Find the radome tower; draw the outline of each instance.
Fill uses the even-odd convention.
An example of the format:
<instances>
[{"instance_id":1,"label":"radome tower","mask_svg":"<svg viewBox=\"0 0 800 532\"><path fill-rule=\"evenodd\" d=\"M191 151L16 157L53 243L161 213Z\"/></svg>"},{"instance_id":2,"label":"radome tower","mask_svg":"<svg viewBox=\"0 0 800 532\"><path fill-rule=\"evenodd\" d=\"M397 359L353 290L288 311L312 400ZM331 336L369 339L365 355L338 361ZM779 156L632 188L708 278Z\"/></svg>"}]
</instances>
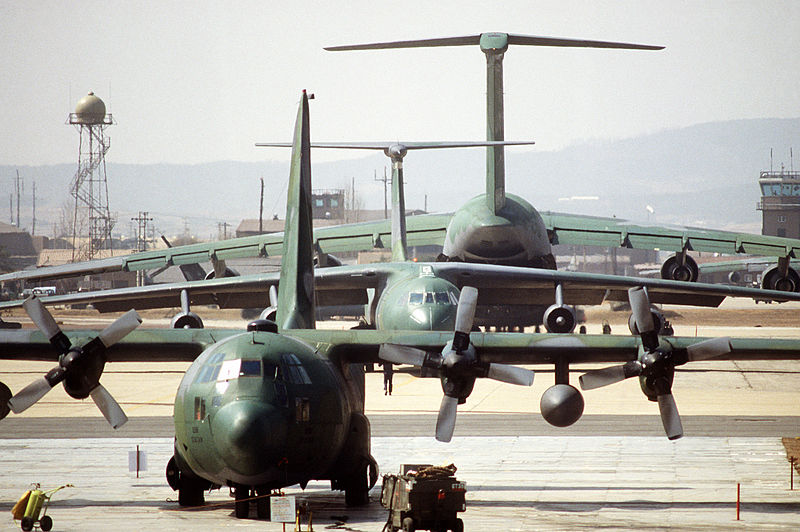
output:
<instances>
[{"instance_id":1,"label":"radome tower","mask_svg":"<svg viewBox=\"0 0 800 532\"><path fill-rule=\"evenodd\" d=\"M71 184L71 192L74 202L71 237L73 250L72 262L93 259L101 249L111 249L111 231L115 221L110 214L106 170L105 155L110 147L110 140L105 134L105 128L113 124L112 114L107 114L104 102L93 93L91 91L77 103L74 113L70 113L68 123L74 126L79 133L80 141L78 160L78 167Z\"/></svg>"}]
</instances>

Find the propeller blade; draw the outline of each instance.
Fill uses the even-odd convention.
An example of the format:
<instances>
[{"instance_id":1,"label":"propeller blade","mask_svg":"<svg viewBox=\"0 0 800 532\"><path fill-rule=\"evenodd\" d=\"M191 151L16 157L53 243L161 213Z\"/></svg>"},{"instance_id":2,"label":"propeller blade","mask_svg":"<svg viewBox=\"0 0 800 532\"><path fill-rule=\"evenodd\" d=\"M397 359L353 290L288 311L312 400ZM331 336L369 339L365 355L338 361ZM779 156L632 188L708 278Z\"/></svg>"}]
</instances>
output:
<instances>
[{"instance_id":1,"label":"propeller blade","mask_svg":"<svg viewBox=\"0 0 800 532\"><path fill-rule=\"evenodd\" d=\"M671 393L657 396L661 418L668 439L673 440L680 438L683 434L683 430L681 421L673 395Z\"/></svg>"},{"instance_id":2,"label":"propeller blade","mask_svg":"<svg viewBox=\"0 0 800 532\"><path fill-rule=\"evenodd\" d=\"M278 305L278 298L277 289L275 285L271 285L269 288L269 302L270 306L275 307L279 306Z\"/></svg>"},{"instance_id":3,"label":"propeller blade","mask_svg":"<svg viewBox=\"0 0 800 532\"><path fill-rule=\"evenodd\" d=\"M98 337L105 346L109 347L117 342L127 335L140 325L142 321L137 312L133 308L119 318L99 334Z\"/></svg>"},{"instance_id":4,"label":"propeller blade","mask_svg":"<svg viewBox=\"0 0 800 532\"><path fill-rule=\"evenodd\" d=\"M721 337L719 338L710 339L688 346L687 351L688 361L698 361L705 360L721 356L731 352L732 348L729 337Z\"/></svg>"},{"instance_id":5,"label":"propeller blade","mask_svg":"<svg viewBox=\"0 0 800 532\"><path fill-rule=\"evenodd\" d=\"M643 287L633 287L628 290L629 300L637 327L640 333L646 333L654 330L654 325L650 305L649 298Z\"/></svg>"},{"instance_id":6,"label":"propeller blade","mask_svg":"<svg viewBox=\"0 0 800 532\"><path fill-rule=\"evenodd\" d=\"M61 331L51 314L47 310L38 298L34 296L31 296L23 302L23 306L26 312L39 329L45 334L48 339L55 337Z\"/></svg>"},{"instance_id":7,"label":"propeller blade","mask_svg":"<svg viewBox=\"0 0 800 532\"><path fill-rule=\"evenodd\" d=\"M8 401L8 405L15 414L19 414L27 409L38 401L54 387L45 377L41 377L30 384L21 390Z\"/></svg>"},{"instance_id":8,"label":"propeller blade","mask_svg":"<svg viewBox=\"0 0 800 532\"><path fill-rule=\"evenodd\" d=\"M455 426L458 400L457 398L445 395L440 406L439 414L437 419L436 430L436 440L443 442L447 442L451 441Z\"/></svg>"},{"instance_id":9,"label":"propeller blade","mask_svg":"<svg viewBox=\"0 0 800 532\"><path fill-rule=\"evenodd\" d=\"M462 288L458 304L455 326L455 331L467 334L471 331L477 304L478 291L475 287L466 286Z\"/></svg>"},{"instance_id":10,"label":"propeller blade","mask_svg":"<svg viewBox=\"0 0 800 532\"><path fill-rule=\"evenodd\" d=\"M90 393L92 399L100 410L113 429L117 429L126 423L128 419L120 406L107 390L102 385L98 384Z\"/></svg>"},{"instance_id":11,"label":"propeller blade","mask_svg":"<svg viewBox=\"0 0 800 532\"><path fill-rule=\"evenodd\" d=\"M534 372L530 370L511 365L492 363L489 366L487 377L491 379L511 384L526 386L531 386L534 378Z\"/></svg>"},{"instance_id":12,"label":"propeller blade","mask_svg":"<svg viewBox=\"0 0 800 532\"><path fill-rule=\"evenodd\" d=\"M584 390L589 390L598 388L615 383L634 376L638 376L641 372L641 364L637 361L631 361L625 364L596 370L592 370L579 377L580 386Z\"/></svg>"},{"instance_id":13,"label":"propeller blade","mask_svg":"<svg viewBox=\"0 0 800 532\"><path fill-rule=\"evenodd\" d=\"M381 344L379 352L379 358L396 364L407 364L415 366L422 367L425 360L426 354L425 350L394 344Z\"/></svg>"}]
</instances>

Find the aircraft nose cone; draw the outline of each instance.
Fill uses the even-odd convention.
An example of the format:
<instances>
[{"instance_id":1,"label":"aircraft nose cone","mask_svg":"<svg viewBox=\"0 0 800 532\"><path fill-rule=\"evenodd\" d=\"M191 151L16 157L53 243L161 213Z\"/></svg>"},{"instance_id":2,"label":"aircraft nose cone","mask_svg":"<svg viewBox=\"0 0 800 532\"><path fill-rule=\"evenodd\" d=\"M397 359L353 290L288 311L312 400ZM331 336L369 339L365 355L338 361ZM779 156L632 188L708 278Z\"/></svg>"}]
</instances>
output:
<instances>
[{"instance_id":1,"label":"aircraft nose cone","mask_svg":"<svg viewBox=\"0 0 800 532\"><path fill-rule=\"evenodd\" d=\"M418 308L412 311L410 315L409 326L412 330L431 331L453 331L455 323L456 306L451 305L429 304Z\"/></svg>"},{"instance_id":2,"label":"aircraft nose cone","mask_svg":"<svg viewBox=\"0 0 800 532\"><path fill-rule=\"evenodd\" d=\"M456 307L451 305L438 305L439 304L430 308L430 330L435 331L452 331L455 327L455 323Z\"/></svg>"},{"instance_id":3,"label":"aircraft nose cone","mask_svg":"<svg viewBox=\"0 0 800 532\"><path fill-rule=\"evenodd\" d=\"M287 422L278 410L269 404L253 401L234 401L224 406L216 413L211 421L211 430L216 448L221 458L231 469L244 476L255 476L261 474L269 467L277 463L282 457L287 428Z\"/></svg>"}]
</instances>

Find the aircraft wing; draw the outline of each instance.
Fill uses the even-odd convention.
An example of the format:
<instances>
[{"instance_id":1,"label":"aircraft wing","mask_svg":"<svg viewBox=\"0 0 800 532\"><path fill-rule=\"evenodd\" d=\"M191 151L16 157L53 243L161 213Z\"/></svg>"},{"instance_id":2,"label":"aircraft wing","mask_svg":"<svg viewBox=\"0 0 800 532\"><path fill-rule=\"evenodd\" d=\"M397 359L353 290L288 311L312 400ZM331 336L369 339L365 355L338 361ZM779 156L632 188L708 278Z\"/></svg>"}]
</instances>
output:
<instances>
[{"instance_id":1,"label":"aircraft wing","mask_svg":"<svg viewBox=\"0 0 800 532\"><path fill-rule=\"evenodd\" d=\"M601 335L498 333L475 333L470 333L470 339L482 361L510 364L551 364L560 357L572 363L623 362L637 359L642 339L633 336ZM137 329L109 348L106 353L109 362L139 362L192 361L209 345L242 332L228 329ZM380 345L389 343L414 347L431 352L439 352L452 337L453 332L389 331L363 330L293 330L287 334L302 339L337 357L343 357L350 362L377 362ZM786 360L800 359L800 339L731 338L732 352L714 359L719 360ZM58 354L43 333L33 328L13 331L0 331L0 359L58 361ZM65 331L73 344L79 345L96 336L100 331L84 330ZM676 349L683 349L706 339L693 337L670 337L663 340Z\"/></svg>"},{"instance_id":2,"label":"aircraft wing","mask_svg":"<svg viewBox=\"0 0 800 532\"><path fill-rule=\"evenodd\" d=\"M572 364L625 362L636 359L640 351L641 339L635 336L606 335L473 332L469 337L481 361L508 364L551 364L560 358ZM295 330L291 334L322 347L328 346L333 352L353 362L377 362L377 347L383 344L393 344L419 348L429 352L440 352L448 341L452 340L453 332L382 331L376 330ZM800 339L748 338L730 338L732 351L713 360L800 360ZM675 350L683 349L707 339L695 337L670 337L662 339Z\"/></svg>"},{"instance_id":3,"label":"aircraft wing","mask_svg":"<svg viewBox=\"0 0 800 532\"><path fill-rule=\"evenodd\" d=\"M556 285L561 284L564 303L570 305L596 305L606 301L628 301L627 288L642 286L647 288L651 303L716 307L727 297L743 297L761 300L800 301L800 293L775 291L748 287L585 273L518 267L443 262L439 263L405 263L402 270L391 263L383 263L322 268L315 269L315 287L318 306L357 305L368 303L367 289L381 287L393 273L407 271L408 267L427 268L459 287L470 286L478 288L478 305L549 305L555 302ZM265 308L269 306L269 287L279 285L279 272L198 281L182 282L41 297L41 301L46 305L90 303L100 312L124 311L129 309L176 308L181 306L180 297L183 290L188 293L190 304L197 305L215 304L222 308ZM21 307L23 301L0 302L0 309Z\"/></svg>"},{"instance_id":4,"label":"aircraft wing","mask_svg":"<svg viewBox=\"0 0 800 532\"><path fill-rule=\"evenodd\" d=\"M281 255L284 233L273 233L206 243L186 245L109 258L15 272L0 275L0 281L27 281L31 282L94 274L122 271L130 272L237 258ZM324 253L335 253L345 251L366 251L378 248L391 249L390 220L373 221L319 228L314 230L314 245L317 250ZM407 241L409 246L442 245L451 213L413 216L407 217Z\"/></svg>"},{"instance_id":5,"label":"aircraft wing","mask_svg":"<svg viewBox=\"0 0 800 532\"><path fill-rule=\"evenodd\" d=\"M793 293L726 285L609 275L541 269L458 263L437 263L434 267L438 275L451 281L459 287L472 286L478 289L478 305L549 304L555 302L555 285L562 285L564 303L570 305L595 305L607 301L628 301L627 288L639 286L647 288L650 300L654 303L716 307L727 297L742 297L763 300L788 301L800 301L800 293Z\"/></svg>"},{"instance_id":6,"label":"aircraft wing","mask_svg":"<svg viewBox=\"0 0 800 532\"><path fill-rule=\"evenodd\" d=\"M187 291L190 305L216 305L222 308L266 308L271 305L268 294L271 286L279 286L280 272L265 273L207 280L157 284L145 286L82 292L52 296L45 296L38 298L47 306L57 305L90 304L100 312L113 312L126 311L132 308L139 310L159 308L176 308L181 306L181 292ZM366 288L376 288L392 270L385 264L317 268L315 272L316 299L319 306L366 304L368 302ZM23 300L0 302L0 309L22 308Z\"/></svg>"},{"instance_id":7,"label":"aircraft wing","mask_svg":"<svg viewBox=\"0 0 800 532\"><path fill-rule=\"evenodd\" d=\"M692 227L674 226L659 224L646 224L621 219L586 216L552 212L540 212L553 244L589 245L607 247L623 247L639 249L655 249L671 251L689 250L730 254L746 253L747 254L780 257L800 257L800 240L780 237L731 232Z\"/></svg>"},{"instance_id":8,"label":"aircraft wing","mask_svg":"<svg viewBox=\"0 0 800 532\"><path fill-rule=\"evenodd\" d=\"M193 361L206 347L242 331L219 329L139 329L127 334L125 338L108 348L106 355L109 362L140 362ZM20 329L18 330L0 330L0 359L45 361L58 362L58 352L39 329ZM64 331L73 345L82 345L98 335L101 331L83 330Z\"/></svg>"}]
</instances>

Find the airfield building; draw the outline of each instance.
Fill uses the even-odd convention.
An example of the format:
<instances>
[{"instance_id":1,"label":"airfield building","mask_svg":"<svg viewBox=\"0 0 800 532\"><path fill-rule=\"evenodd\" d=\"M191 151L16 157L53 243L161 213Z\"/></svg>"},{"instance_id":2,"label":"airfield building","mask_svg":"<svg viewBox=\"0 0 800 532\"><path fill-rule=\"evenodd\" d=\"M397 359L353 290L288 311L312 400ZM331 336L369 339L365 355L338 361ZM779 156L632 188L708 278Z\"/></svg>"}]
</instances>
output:
<instances>
[{"instance_id":1,"label":"airfield building","mask_svg":"<svg viewBox=\"0 0 800 532\"><path fill-rule=\"evenodd\" d=\"M757 205L757 209L762 211L762 234L781 237L794 238L800 238L800 172L787 171L782 166L780 172L762 171L759 177L759 183L762 195L761 200Z\"/></svg>"}]
</instances>

